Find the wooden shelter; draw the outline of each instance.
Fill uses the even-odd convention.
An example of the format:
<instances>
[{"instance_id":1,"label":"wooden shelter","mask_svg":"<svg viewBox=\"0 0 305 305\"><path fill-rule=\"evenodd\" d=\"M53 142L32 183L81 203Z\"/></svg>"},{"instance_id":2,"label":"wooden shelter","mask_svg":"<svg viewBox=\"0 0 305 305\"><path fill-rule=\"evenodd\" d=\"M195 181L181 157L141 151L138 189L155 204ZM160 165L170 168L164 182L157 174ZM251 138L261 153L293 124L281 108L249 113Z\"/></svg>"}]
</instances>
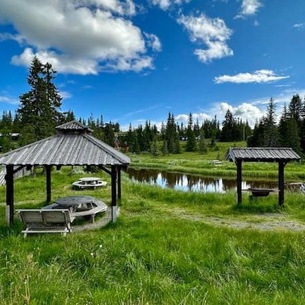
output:
<instances>
[{"instance_id":1,"label":"wooden shelter","mask_svg":"<svg viewBox=\"0 0 305 305\"><path fill-rule=\"evenodd\" d=\"M126 170L130 162L130 158L103 142L91 135L92 130L86 126L76 121L72 121L56 127L57 134L48 138L35 142L4 154L0 156L0 164L6 166L6 218L9 225L13 224L14 218L14 174L24 168L30 169L36 166L44 166L46 175L46 202L51 202L51 169L55 166L58 170L63 166L97 166L111 176L111 213L113 223L116 219L117 215L117 199L121 199L121 170Z\"/></svg>"},{"instance_id":2,"label":"wooden shelter","mask_svg":"<svg viewBox=\"0 0 305 305\"><path fill-rule=\"evenodd\" d=\"M280 206L284 206L284 168L287 163L291 161L300 161L301 159L299 155L290 148L270 147L246 147L242 148L229 148L228 153L227 151L226 159L236 163L237 169L237 204L242 204L242 162L278 162L278 202Z\"/></svg>"}]
</instances>

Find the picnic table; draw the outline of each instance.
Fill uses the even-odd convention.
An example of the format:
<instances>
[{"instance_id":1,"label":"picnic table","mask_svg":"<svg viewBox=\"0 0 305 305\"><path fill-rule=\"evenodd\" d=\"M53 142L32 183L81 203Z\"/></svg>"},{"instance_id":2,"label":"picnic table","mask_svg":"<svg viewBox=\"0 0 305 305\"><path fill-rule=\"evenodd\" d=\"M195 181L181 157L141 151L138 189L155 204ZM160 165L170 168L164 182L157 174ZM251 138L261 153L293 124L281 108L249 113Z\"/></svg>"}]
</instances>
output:
<instances>
[{"instance_id":1,"label":"picnic table","mask_svg":"<svg viewBox=\"0 0 305 305\"><path fill-rule=\"evenodd\" d=\"M60 207L63 208L70 208L74 209L83 204L85 204L93 202L95 199L94 197L90 196L66 196L68 197L64 197L56 199L54 202L56 204Z\"/></svg>"},{"instance_id":2,"label":"picnic table","mask_svg":"<svg viewBox=\"0 0 305 305\"><path fill-rule=\"evenodd\" d=\"M102 179L98 177L85 177L81 178L77 181L73 182L72 185L73 188L84 189L94 189L98 187L105 187L107 186L107 182L106 181L102 181Z\"/></svg>"},{"instance_id":3,"label":"picnic table","mask_svg":"<svg viewBox=\"0 0 305 305\"><path fill-rule=\"evenodd\" d=\"M104 212L107 210L107 206L102 200L98 200L91 196L69 196L56 199L53 204L44 208L59 209L69 209L73 219L77 217L89 217L94 223L94 218L96 214Z\"/></svg>"}]
</instances>

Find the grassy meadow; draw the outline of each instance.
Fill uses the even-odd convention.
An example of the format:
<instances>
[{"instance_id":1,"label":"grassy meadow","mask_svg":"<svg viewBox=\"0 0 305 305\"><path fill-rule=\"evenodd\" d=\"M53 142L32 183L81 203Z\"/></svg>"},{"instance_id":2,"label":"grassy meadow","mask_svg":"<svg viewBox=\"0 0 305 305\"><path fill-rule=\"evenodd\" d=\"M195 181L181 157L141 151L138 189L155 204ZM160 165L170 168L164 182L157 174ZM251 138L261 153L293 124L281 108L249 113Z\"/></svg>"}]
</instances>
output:
<instances>
[{"instance_id":1,"label":"grassy meadow","mask_svg":"<svg viewBox=\"0 0 305 305\"><path fill-rule=\"evenodd\" d=\"M5 223L5 186L0 186L0 252L0 297L2 305L21 304L81 304L127 304L131 305L158 304L248 304L305 304L305 196L299 193L285 193L285 208L278 208L276 193L251 203L245 193L243 205L235 206L236 194L229 192L225 194L183 192L130 182L124 173L122 179L122 199L119 203L121 212L117 222L100 229L77 232L64 236L52 234L36 235L25 238L21 235L22 225L17 219L10 229ZM161 168L201 174L204 169L220 175L228 171L227 175L235 175L235 164L225 162L219 167L212 166L204 157L194 153L168 157L152 158L148 155L131 156L133 167ZM36 177L26 177L15 180L15 208L39 208L45 204L45 179L43 174L38 172ZM52 171L52 198L81 194L96 196L110 204L111 188L88 191L76 191L71 189L71 183L79 178L81 174L71 174L70 167ZM257 164L255 168L249 167L246 174L261 176L263 170L267 174L277 170L276 164ZM290 178L302 180L304 169L303 165L288 164L285 171ZM110 182L109 176L102 172L95 174ZM211 155L209 159L217 159Z\"/></svg>"}]
</instances>

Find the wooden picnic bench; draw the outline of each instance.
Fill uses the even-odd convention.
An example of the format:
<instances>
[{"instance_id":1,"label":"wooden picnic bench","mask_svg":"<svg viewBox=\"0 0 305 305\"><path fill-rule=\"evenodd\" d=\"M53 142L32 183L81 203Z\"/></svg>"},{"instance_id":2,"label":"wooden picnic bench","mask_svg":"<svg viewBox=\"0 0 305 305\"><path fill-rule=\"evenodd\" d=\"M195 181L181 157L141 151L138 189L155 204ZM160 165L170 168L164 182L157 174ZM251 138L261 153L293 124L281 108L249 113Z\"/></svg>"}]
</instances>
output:
<instances>
[{"instance_id":1,"label":"wooden picnic bench","mask_svg":"<svg viewBox=\"0 0 305 305\"><path fill-rule=\"evenodd\" d=\"M39 233L62 233L64 236L67 233L71 232L71 223L73 219L68 209L60 209L56 210L50 209L18 209L17 212L21 221L24 223L25 228L22 232L25 238L28 234Z\"/></svg>"}]
</instances>

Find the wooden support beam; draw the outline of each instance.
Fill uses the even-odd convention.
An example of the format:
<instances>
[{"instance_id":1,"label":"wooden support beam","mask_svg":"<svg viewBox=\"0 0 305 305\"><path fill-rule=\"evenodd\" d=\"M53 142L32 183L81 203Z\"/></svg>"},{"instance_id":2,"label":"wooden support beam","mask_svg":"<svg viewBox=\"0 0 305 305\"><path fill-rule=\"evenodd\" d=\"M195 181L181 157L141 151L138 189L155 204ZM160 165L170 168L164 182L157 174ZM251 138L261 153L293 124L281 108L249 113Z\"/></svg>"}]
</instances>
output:
<instances>
[{"instance_id":1,"label":"wooden support beam","mask_svg":"<svg viewBox=\"0 0 305 305\"><path fill-rule=\"evenodd\" d=\"M117 171L118 180L117 178L118 190L118 199L121 199L121 169L122 168L118 167L118 173Z\"/></svg>"},{"instance_id":2,"label":"wooden support beam","mask_svg":"<svg viewBox=\"0 0 305 305\"><path fill-rule=\"evenodd\" d=\"M46 202L49 203L51 202L51 172L52 166L48 165L45 166L46 174Z\"/></svg>"},{"instance_id":3,"label":"wooden support beam","mask_svg":"<svg viewBox=\"0 0 305 305\"><path fill-rule=\"evenodd\" d=\"M114 222L116 221L117 217L117 208L116 204L117 196L116 192L117 174L117 167L115 166L111 166L111 195L112 199L111 204L111 221Z\"/></svg>"},{"instance_id":4,"label":"wooden support beam","mask_svg":"<svg viewBox=\"0 0 305 305\"><path fill-rule=\"evenodd\" d=\"M111 175L111 171L102 165L97 166L100 168L98 169L101 169L107 173L107 174Z\"/></svg>"},{"instance_id":5,"label":"wooden support beam","mask_svg":"<svg viewBox=\"0 0 305 305\"><path fill-rule=\"evenodd\" d=\"M279 193L278 200L279 206L283 207L284 205L284 168L286 164L284 161L279 161L278 166L278 185Z\"/></svg>"},{"instance_id":6,"label":"wooden support beam","mask_svg":"<svg viewBox=\"0 0 305 305\"><path fill-rule=\"evenodd\" d=\"M237 203L238 205L242 203L242 161L240 160L236 160L237 172Z\"/></svg>"},{"instance_id":7,"label":"wooden support beam","mask_svg":"<svg viewBox=\"0 0 305 305\"><path fill-rule=\"evenodd\" d=\"M19 167L13 170L13 174L17 173L18 172L24 168L24 166L19 166Z\"/></svg>"},{"instance_id":8,"label":"wooden support beam","mask_svg":"<svg viewBox=\"0 0 305 305\"><path fill-rule=\"evenodd\" d=\"M7 165L6 168L6 177L5 175L6 183L6 219L7 223L9 226L13 224L14 220L14 166L12 165Z\"/></svg>"}]
</instances>

